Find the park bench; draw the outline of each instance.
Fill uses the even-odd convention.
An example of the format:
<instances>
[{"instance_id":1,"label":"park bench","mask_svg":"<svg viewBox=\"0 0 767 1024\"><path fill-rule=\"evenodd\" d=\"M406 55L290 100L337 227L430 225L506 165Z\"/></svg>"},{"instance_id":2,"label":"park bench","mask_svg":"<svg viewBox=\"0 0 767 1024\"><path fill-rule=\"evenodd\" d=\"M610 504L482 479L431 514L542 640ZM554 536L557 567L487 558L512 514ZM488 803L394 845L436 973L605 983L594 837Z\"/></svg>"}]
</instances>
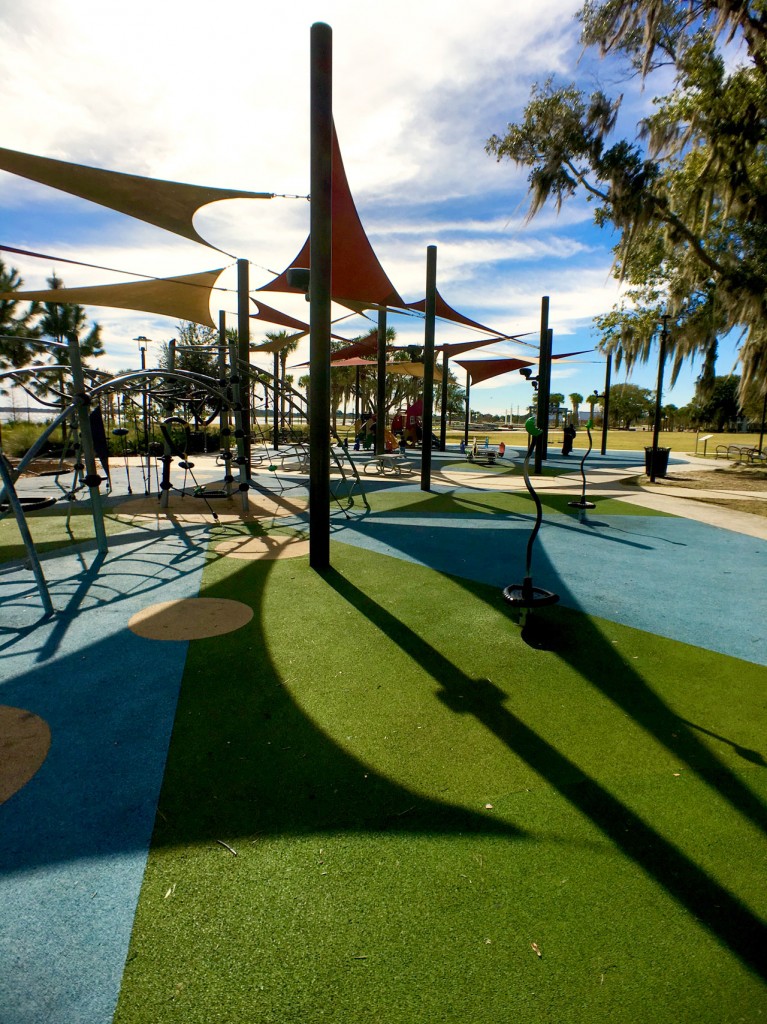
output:
<instances>
[{"instance_id":1,"label":"park bench","mask_svg":"<svg viewBox=\"0 0 767 1024\"><path fill-rule=\"evenodd\" d=\"M717 458L721 455L726 458L731 459L736 459L742 463L744 456L749 462L760 450L754 445L719 444L721 445L717 445L715 456Z\"/></svg>"}]
</instances>

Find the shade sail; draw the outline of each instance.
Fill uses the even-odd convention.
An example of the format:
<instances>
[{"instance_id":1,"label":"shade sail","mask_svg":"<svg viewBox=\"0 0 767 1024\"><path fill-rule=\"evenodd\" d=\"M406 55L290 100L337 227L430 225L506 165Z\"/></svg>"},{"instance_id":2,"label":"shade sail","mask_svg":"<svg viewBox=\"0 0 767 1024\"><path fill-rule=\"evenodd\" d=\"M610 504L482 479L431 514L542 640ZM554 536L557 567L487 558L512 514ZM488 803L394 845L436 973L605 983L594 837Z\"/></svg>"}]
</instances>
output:
<instances>
[{"instance_id":1,"label":"shade sail","mask_svg":"<svg viewBox=\"0 0 767 1024\"><path fill-rule=\"evenodd\" d=\"M424 364L410 362L399 361L386 363L386 372L401 375L407 375L420 378L424 378ZM332 363L331 370L335 368L359 367L368 369L374 373L377 369L377 361L372 359L365 359L361 357L352 357ZM435 384L442 381L442 374L439 368L435 366L434 373ZM310 362L295 364L293 368L300 368L310 366Z\"/></svg>"},{"instance_id":2,"label":"shade sail","mask_svg":"<svg viewBox=\"0 0 767 1024\"><path fill-rule=\"evenodd\" d=\"M496 376L519 369L526 366L534 365L535 361L512 358L501 358L485 360L455 360L458 364L468 371L472 385Z\"/></svg>"},{"instance_id":3,"label":"shade sail","mask_svg":"<svg viewBox=\"0 0 767 1024\"><path fill-rule=\"evenodd\" d=\"M443 353L447 358L451 358L464 352L477 348L493 344L507 339L496 337L485 340L476 341L461 343L448 343L437 346L437 350Z\"/></svg>"},{"instance_id":4,"label":"shade sail","mask_svg":"<svg viewBox=\"0 0 767 1024\"><path fill-rule=\"evenodd\" d=\"M332 364L336 364L341 360L346 360L353 357L373 354L377 353L378 337L378 332L376 331L363 339L355 342L354 342L343 348L331 353L330 359Z\"/></svg>"},{"instance_id":5,"label":"shade sail","mask_svg":"<svg viewBox=\"0 0 767 1024\"><path fill-rule=\"evenodd\" d=\"M309 324L273 308L262 302L251 298L252 301L258 310L258 312L250 315L252 319L260 320L306 333L310 329Z\"/></svg>"},{"instance_id":6,"label":"shade sail","mask_svg":"<svg viewBox=\"0 0 767 1024\"><path fill-rule=\"evenodd\" d=\"M404 303L378 261L360 220L350 190L342 160L336 132L333 127L332 138L332 194L331 198L332 228L331 254L332 258L331 293L333 300L342 303L353 302L361 304L361 308L369 308L374 305L405 307ZM262 287L260 291L301 292L287 283L287 269ZM308 238L299 253L289 266L294 268L310 269L310 239Z\"/></svg>"},{"instance_id":7,"label":"shade sail","mask_svg":"<svg viewBox=\"0 0 767 1024\"><path fill-rule=\"evenodd\" d=\"M289 346L294 342L306 336L308 332L308 326L307 329L280 339L272 340L256 345L250 347L250 352L259 352L278 353Z\"/></svg>"},{"instance_id":8,"label":"shade sail","mask_svg":"<svg viewBox=\"0 0 767 1024\"><path fill-rule=\"evenodd\" d=\"M350 357L338 360L332 360L331 365L331 370L336 368L359 367L365 367L375 371L377 367L377 361L372 359L367 359L357 356Z\"/></svg>"},{"instance_id":9,"label":"shade sail","mask_svg":"<svg viewBox=\"0 0 767 1024\"><path fill-rule=\"evenodd\" d=\"M492 334L499 335L498 331L487 327L465 316L454 309L444 300L437 289L436 296L435 312L438 317ZM425 299L415 302L407 304L407 308L421 312L425 312Z\"/></svg>"},{"instance_id":10,"label":"shade sail","mask_svg":"<svg viewBox=\"0 0 767 1024\"><path fill-rule=\"evenodd\" d=\"M217 248L200 236L193 225L194 214L205 205L225 199L270 199L274 194L194 185L107 170L11 150L0 147L0 169L52 187L128 215L205 245Z\"/></svg>"},{"instance_id":11,"label":"shade sail","mask_svg":"<svg viewBox=\"0 0 767 1024\"><path fill-rule=\"evenodd\" d=\"M11 299L57 303L72 303L88 306L98 306L127 309L168 316L193 322L210 327L215 327L210 312L210 297L216 281L225 268L221 268L199 273L175 277L105 285L15 292L0 294L0 299Z\"/></svg>"},{"instance_id":12,"label":"shade sail","mask_svg":"<svg viewBox=\"0 0 767 1024\"><path fill-rule=\"evenodd\" d=\"M420 378L424 378L425 368L423 363L399 361L387 363L387 373L391 373L411 376ZM435 366L433 372L433 378L435 383L441 382L442 378L441 370Z\"/></svg>"}]
</instances>

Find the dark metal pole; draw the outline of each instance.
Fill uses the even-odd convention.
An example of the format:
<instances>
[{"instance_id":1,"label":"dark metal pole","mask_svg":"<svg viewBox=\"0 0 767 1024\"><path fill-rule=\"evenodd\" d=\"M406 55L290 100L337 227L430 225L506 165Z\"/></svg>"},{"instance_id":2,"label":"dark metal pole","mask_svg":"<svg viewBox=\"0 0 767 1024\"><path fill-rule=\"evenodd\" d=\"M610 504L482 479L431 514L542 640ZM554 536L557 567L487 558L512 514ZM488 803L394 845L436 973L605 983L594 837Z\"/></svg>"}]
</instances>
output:
<instances>
[{"instance_id":1,"label":"dark metal pole","mask_svg":"<svg viewBox=\"0 0 767 1024\"><path fill-rule=\"evenodd\" d=\"M650 482L655 483L657 462L658 440L660 427L662 395L664 368L666 352L668 315L663 314L658 367L658 374L653 431L653 437L650 472Z\"/></svg>"},{"instance_id":2,"label":"dark metal pole","mask_svg":"<svg viewBox=\"0 0 767 1024\"><path fill-rule=\"evenodd\" d=\"M273 355L273 447L278 450L279 446L280 420L279 409L281 392L279 378L280 369L279 364L279 354L275 351Z\"/></svg>"},{"instance_id":3,"label":"dark metal pole","mask_svg":"<svg viewBox=\"0 0 767 1024\"><path fill-rule=\"evenodd\" d=\"M310 281L310 470L309 493L310 525L309 559L311 567L317 571L327 570L330 564L330 365L332 234L332 31L328 25L318 22L311 26L310 112L310 186L311 196L310 219L311 272Z\"/></svg>"},{"instance_id":4,"label":"dark metal pole","mask_svg":"<svg viewBox=\"0 0 767 1024\"><path fill-rule=\"evenodd\" d=\"M550 361L552 338L548 324L549 312L549 296L543 296L541 302L541 326L540 331L539 354L537 427L541 432L535 447L534 460L534 474L539 475L542 471L542 459L547 456L547 448L550 386L549 382L550 370Z\"/></svg>"},{"instance_id":5,"label":"dark metal pole","mask_svg":"<svg viewBox=\"0 0 767 1024\"><path fill-rule=\"evenodd\" d=\"M427 247L426 296L425 301L424 370L423 405L421 459L421 490L429 492L431 483L433 408L435 329L436 315L436 277L437 247L433 245Z\"/></svg>"},{"instance_id":6,"label":"dark metal pole","mask_svg":"<svg viewBox=\"0 0 767 1024\"><path fill-rule=\"evenodd\" d=\"M143 379L142 386L142 420L144 439L144 456L146 461L145 492L146 497L150 494L151 465L149 449L149 428L148 405L148 395L146 378ZM140 344L140 351L141 369L146 370L146 348Z\"/></svg>"},{"instance_id":7,"label":"dark metal pole","mask_svg":"<svg viewBox=\"0 0 767 1024\"><path fill-rule=\"evenodd\" d=\"M108 547L103 515L103 509L99 487L102 478L97 473L96 459L89 415L89 404L84 377L79 344L75 336L68 336L67 341L74 391L73 395L76 408L80 432L80 438L86 471L85 482L89 489L95 536L99 553L107 553Z\"/></svg>"},{"instance_id":8,"label":"dark metal pole","mask_svg":"<svg viewBox=\"0 0 767 1024\"><path fill-rule=\"evenodd\" d=\"M226 311L219 309L218 341L219 345L218 362L219 383L223 390L226 386ZM229 427L229 415L228 411L222 403L219 417L220 439L220 445L223 450L225 436L224 431ZM225 448L229 448L228 442Z\"/></svg>"},{"instance_id":9,"label":"dark metal pole","mask_svg":"<svg viewBox=\"0 0 767 1024\"><path fill-rule=\"evenodd\" d=\"M758 448L759 452L763 452L763 442L765 430L765 419L767 415L767 390L765 392L763 407L761 420L759 441Z\"/></svg>"},{"instance_id":10,"label":"dark metal pole","mask_svg":"<svg viewBox=\"0 0 767 1024\"><path fill-rule=\"evenodd\" d=\"M466 406L465 419L464 444L467 447L469 439L470 415L470 388L471 380L469 371L467 369L466 382Z\"/></svg>"},{"instance_id":11,"label":"dark metal pole","mask_svg":"<svg viewBox=\"0 0 767 1024\"><path fill-rule=\"evenodd\" d=\"M610 352L607 356L603 404L603 419L601 449L601 454L605 456L606 452L608 431L609 409L609 402L611 379L612 354Z\"/></svg>"},{"instance_id":12,"label":"dark metal pole","mask_svg":"<svg viewBox=\"0 0 767 1024\"><path fill-rule=\"evenodd\" d=\"M251 435L250 392L250 333L249 264L246 259L237 259L238 306L238 364L236 372L240 382L240 392L242 408L242 428L244 432L244 444L248 475L250 474Z\"/></svg>"},{"instance_id":13,"label":"dark metal pole","mask_svg":"<svg viewBox=\"0 0 767 1024\"><path fill-rule=\"evenodd\" d=\"M443 452L446 450L447 415L448 399L448 355L447 346L444 346L442 350L443 355L442 362L442 373L443 375L441 393L441 409L439 446L439 450Z\"/></svg>"},{"instance_id":14,"label":"dark metal pole","mask_svg":"<svg viewBox=\"0 0 767 1024\"><path fill-rule=\"evenodd\" d=\"M387 309L383 307L378 310L377 372L376 422L375 441L375 452L380 455L385 451L386 413L386 342L387 320Z\"/></svg>"}]
</instances>

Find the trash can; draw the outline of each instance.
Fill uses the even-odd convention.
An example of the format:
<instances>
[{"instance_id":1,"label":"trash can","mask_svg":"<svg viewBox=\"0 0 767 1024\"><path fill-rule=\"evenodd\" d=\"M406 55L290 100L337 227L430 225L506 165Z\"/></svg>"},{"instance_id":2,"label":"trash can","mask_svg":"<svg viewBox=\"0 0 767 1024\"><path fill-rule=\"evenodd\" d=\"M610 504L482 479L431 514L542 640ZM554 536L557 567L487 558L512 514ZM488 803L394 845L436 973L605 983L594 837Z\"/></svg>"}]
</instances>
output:
<instances>
[{"instance_id":1,"label":"trash can","mask_svg":"<svg viewBox=\"0 0 767 1024\"><path fill-rule=\"evenodd\" d=\"M653 466L653 447L645 447L645 471L648 476L665 477L667 472L669 457L671 449L664 447L658 447L656 450L656 458Z\"/></svg>"}]
</instances>

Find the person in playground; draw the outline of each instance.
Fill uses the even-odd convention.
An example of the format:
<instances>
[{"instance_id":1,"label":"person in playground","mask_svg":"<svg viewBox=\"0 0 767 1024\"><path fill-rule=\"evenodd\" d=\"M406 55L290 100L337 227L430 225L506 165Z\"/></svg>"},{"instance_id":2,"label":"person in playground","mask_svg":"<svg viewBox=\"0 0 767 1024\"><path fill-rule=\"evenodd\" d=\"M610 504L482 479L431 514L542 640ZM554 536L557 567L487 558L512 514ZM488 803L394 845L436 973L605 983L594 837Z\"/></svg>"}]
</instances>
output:
<instances>
[{"instance_id":1,"label":"person in playground","mask_svg":"<svg viewBox=\"0 0 767 1024\"><path fill-rule=\"evenodd\" d=\"M574 424L571 420L564 428L563 446L561 452L562 456L569 456L572 450L575 437L577 432Z\"/></svg>"}]
</instances>

